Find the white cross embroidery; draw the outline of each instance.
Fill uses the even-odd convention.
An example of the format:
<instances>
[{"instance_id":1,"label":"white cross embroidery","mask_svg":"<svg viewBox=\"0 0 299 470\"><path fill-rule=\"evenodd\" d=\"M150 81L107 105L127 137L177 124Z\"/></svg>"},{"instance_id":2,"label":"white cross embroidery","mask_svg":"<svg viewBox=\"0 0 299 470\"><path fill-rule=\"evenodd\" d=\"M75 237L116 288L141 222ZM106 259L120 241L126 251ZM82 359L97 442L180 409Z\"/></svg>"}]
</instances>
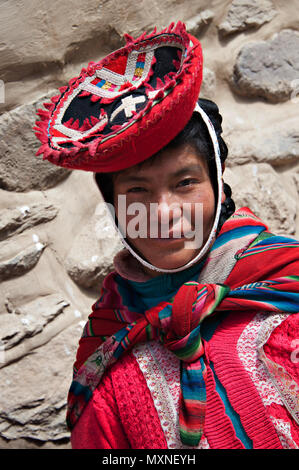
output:
<instances>
[{"instance_id":1,"label":"white cross embroidery","mask_svg":"<svg viewBox=\"0 0 299 470\"><path fill-rule=\"evenodd\" d=\"M141 103L142 103L146 100L145 96L138 96L134 97L132 96L127 96L121 100L122 104L112 113L111 117L111 121L113 121L118 114L123 111L124 111L127 118L132 117L132 112L137 110L136 109L136 104Z\"/></svg>"}]
</instances>

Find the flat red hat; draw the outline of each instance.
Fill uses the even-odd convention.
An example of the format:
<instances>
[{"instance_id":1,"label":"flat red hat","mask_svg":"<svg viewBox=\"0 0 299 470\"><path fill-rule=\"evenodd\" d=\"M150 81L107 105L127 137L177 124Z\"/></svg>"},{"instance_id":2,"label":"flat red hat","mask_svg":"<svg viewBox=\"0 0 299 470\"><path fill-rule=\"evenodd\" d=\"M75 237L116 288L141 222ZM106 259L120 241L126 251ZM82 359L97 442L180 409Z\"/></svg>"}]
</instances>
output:
<instances>
[{"instance_id":1,"label":"flat red hat","mask_svg":"<svg viewBox=\"0 0 299 470\"><path fill-rule=\"evenodd\" d=\"M163 148L183 129L191 117L199 95L203 66L201 45L197 39L188 34L184 24L180 22L171 25L159 33L144 34L136 40L125 34L126 45L98 62L89 63L87 68L83 68L79 76L71 79L68 86L60 88L60 95L53 97L50 103L44 103L45 109L40 109L37 113L41 120L36 122L34 130L42 145L36 154L59 166L95 172L108 172L121 170L134 165L148 158Z\"/></svg>"}]
</instances>

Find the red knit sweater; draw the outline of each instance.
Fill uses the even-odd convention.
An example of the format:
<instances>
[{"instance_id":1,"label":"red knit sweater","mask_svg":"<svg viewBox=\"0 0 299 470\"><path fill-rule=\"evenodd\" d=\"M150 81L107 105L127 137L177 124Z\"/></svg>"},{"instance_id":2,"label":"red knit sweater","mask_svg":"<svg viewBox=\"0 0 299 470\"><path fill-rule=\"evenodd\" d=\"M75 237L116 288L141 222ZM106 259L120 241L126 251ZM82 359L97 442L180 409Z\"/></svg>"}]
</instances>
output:
<instances>
[{"instance_id":1,"label":"red knit sweater","mask_svg":"<svg viewBox=\"0 0 299 470\"><path fill-rule=\"evenodd\" d=\"M216 389L215 374L224 388L230 404L235 413L239 418L245 434L252 442L252 448L262 449L299 448L299 428L295 422L296 410L294 406L298 392L299 377L298 368L299 356L295 325L298 324L298 315L267 315L247 313L240 318L233 314L226 317L216 329L210 340L205 342L205 355L208 373L207 386L207 407L204 434L198 448L227 449L245 448L242 440L238 438L227 410ZM72 432L71 441L73 448L122 449L152 449L183 448L178 436L175 418L178 407L179 373L179 363L176 357L154 341L140 346L122 358L108 370ZM267 356L282 365L287 374L284 378L288 385L285 389L277 388L265 368L257 347L260 342L266 343L264 349Z\"/></svg>"}]
</instances>

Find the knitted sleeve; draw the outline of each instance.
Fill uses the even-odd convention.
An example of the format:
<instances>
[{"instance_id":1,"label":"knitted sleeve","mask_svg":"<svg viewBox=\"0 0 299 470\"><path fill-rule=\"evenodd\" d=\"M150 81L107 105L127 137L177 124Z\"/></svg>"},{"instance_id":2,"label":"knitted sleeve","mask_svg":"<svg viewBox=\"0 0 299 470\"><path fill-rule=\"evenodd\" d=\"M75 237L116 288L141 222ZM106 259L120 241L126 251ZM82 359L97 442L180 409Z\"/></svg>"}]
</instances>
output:
<instances>
[{"instance_id":1,"label":"knitted sleeve","mask_svg":"<svg viewBox=\"0 0 299 470\"><path fill-rule=\"evenodd\" d=\"M110 374L106 374L103 378L100 385L95 391L74 428L71 435L71 444L73 449L128 449L130 446L123 429L119 415L113 387Z\"/></svg>"},{"instance_id":2,"label":"knitted sleeve","mask_svg":"<svg viewBox=\"0 0 299 470\"><path fill-rule=\"evenodd\" d=\"M166 449L167 445L158 414L144 377L133 354L127 354L121 358L105 373L101 382L94 392L72 432L71 439L72 449Z\"/></svg>"}]
</instances>

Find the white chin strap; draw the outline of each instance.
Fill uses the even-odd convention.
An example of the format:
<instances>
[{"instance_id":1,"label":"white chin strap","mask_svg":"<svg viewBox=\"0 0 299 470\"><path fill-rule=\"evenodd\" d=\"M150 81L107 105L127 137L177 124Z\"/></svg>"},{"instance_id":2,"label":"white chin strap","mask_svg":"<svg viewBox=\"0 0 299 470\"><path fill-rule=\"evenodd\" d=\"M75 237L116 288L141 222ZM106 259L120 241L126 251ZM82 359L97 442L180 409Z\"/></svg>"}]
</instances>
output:
<instances>
[{"instance_id":1,"label":"white chin strap","mask_svg":"<svg viewBox=\"0 0 299 470\"><path fill-rule=\"evenodd\" d=\"M219 221L221 209L222 189L222 168L220 156L220 151L218 141L215 130L208 116L197 103L193 112L198 112L201 116L206 125L213 144L216 164L218 188L218 197L214 222L212 229L206 242L199 252L194 258L184 265L173 269L167 269L159 268L148 262L135 252L133 248L128 243L117 226L113 217L112 218L123 244L138 261L148 268L163 273L175 273L186 269L198 262L209 250L214 240L216 233Z\"/></svg>"}]
</instances>

